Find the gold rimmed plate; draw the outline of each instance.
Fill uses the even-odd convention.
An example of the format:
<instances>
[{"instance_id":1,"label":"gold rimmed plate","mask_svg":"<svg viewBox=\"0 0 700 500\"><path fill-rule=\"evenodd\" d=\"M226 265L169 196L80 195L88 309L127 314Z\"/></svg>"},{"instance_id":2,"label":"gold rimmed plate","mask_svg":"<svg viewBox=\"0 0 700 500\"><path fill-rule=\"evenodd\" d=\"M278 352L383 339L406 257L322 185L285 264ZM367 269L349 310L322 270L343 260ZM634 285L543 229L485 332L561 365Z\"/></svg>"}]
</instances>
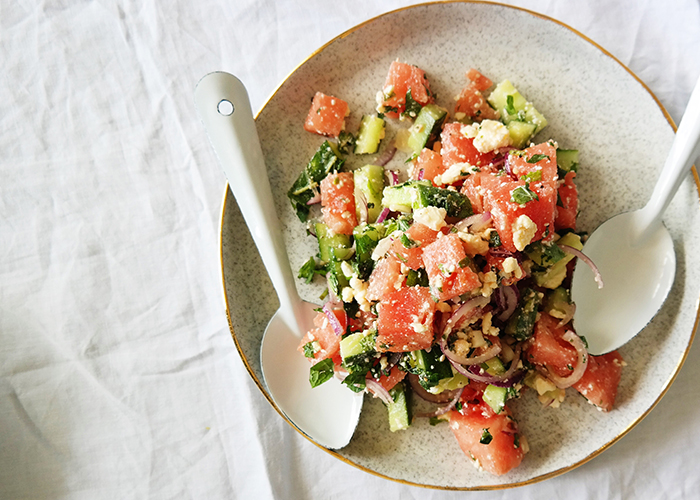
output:
<instances>
[{"instance_id":1,"label":"gold rimmed plate","mask_svg":"<svg viewBox=\"0 0 700 500\"><path fill-rule=\"evenodd\" d=\"M555 139L561 147L579 149L581 160L577 181L580 197L579 230L589 231L614 214L641 207L648 198L673 138L674 127L667 113L646 86L616 59L582 35L555 20L521 9L484 2L426 3L385 14L347 31L317 51L285 80L261 110L256 121L292 267L296 269L317 252L317 244L296 217L285 193L324 139L304 131L302 125L316 90L347 100L351 109L346 128L356 132L361 115L374 112L376 92L382 88L390 63L397 58L425 69L438 103L452 110L455 96L465 84L465 71L473 67L496 81L508 78L550 121L536 140ZM682 186L664 218L673 238L678 262L676 281L667 302L648 327L620 351L627 362L614 411L601 413L571 389L560 408L544 408L531 393L512 403L512 410L531 448L520 467L498 478L476 469L459 448L449 428L418 419L407 432L390 433L383 403L368 396L355 436L347 447L329 453L362 469L396 481L428 487L452 489L485 489L518 486L560 474L580 465L608 448L646 416L672 383L685 358L697 328L700 285L700 208L696 172ZM266 325L277 308L277 299L231 193L227 189L221 223L221 257L225 297L234 341L253 379L269 400L260 369L260 341ZM318 302L324 284L296 283L303 299ZM377 158L349 155L347 165L354 169ZM391 121L384 141L405 124ZM401 167L404 157L399 153L388 167Z\"/></svg>"}]
</instances>

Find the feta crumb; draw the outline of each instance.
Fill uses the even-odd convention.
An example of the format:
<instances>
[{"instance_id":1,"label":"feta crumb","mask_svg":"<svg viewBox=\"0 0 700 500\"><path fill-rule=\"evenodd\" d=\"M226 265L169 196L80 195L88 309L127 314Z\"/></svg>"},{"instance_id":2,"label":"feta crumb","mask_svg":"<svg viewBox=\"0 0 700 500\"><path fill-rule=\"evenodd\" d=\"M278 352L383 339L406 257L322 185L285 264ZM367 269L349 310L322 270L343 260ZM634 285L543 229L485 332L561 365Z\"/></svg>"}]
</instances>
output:
<instances>
[{"instance_id":1,"label":"feta crumb","mask_svg":"<svg viewBox=\"0 0 700 500\"><path fill-rule=\"evenodd\" d=\"M489 243L480 236L462 231L458 231L457 235L464 243L464 247L467 254L471 259L476 255L485 255L489 250Z\"/></svg>"},{"instance_id":2,"label":"feta crumb","mask_svg":"<svg viewBox=\"0 0 700 500\"><path fill-rule=\"evenodd\" d=\"M353 276L353 270L351 264L350 264L346 261L341 261L341 270L345 276L345 277L349 278Z\"/></svg>"},{"instance_id":3,"label":"feta crumb","mask_svg":"<svg viewBox=\"0 0 700 500\"><path fill-rule=\"evenodd\" d=\"M503 271L508 275L514 274L517 279L519 279L523 276L523 272L516 258L512 257L507 257L503 262L502 267L503 265Z\"/></svg>"},{"instance_id":4,"label":"feta crumb","mask_svg":"<svg viewBox=\"0 0 700 500\"><path fill-rule=\"evenodd\" d=\"M444 172L435 176L433 182L438 186L451 184L461 179L467 175L477 172L477 168L467 163L456 163L452 165Z\"/></svg>"},{"instance_id":5,"label":"feta crumb","mask_svg":"<svg viewBox=\"0 0 700 500\"><path fill-rule=\"evenodd\" d=\"M499 121L486 119L482 121L479 125L477 134L474 139L474 145L477 150L482 153L486 153L500 148L513 145L507 127Z\"/></svg>"},{"instance_id":6,"label":"feta crumb","mask_svg":"<svg viewBox=\"0 0 700 500\"><path fill-rule=\"evenodd\" d=\"M352 288L350 287L344 287L341 292L341 297L343 301L344 302L348 303L352 301L354 297L354 292Z\"/></svg>"},{"instance_id":7,"label":"feta crumb","mask_svg":"<svg viewBox=\"0 0 700 500\"><path fill-rule=\"evenodd\" d=\"M485 297L490 297L494 290L498 288L498 278L494 271L490 271L486 273L478 273L479 278L482 283L481 294Z\"/></svg>"},{"instance_id":8,"label":"feta crumb","mask_svg":"<svg viewBox=\"0 0 700 500\"><path fill-rule=\"evenodd\" d=\"M523 214L518 217L512 226L513 238L513 243L518 251L522 251L529 244L530 244L537 231L537 226L527 215Z\"/></svg>"},{"instance_id":9,"label":"feta crumb","mask_svg":"<svg viewBox=\"0 0 700 500\"><path fill-rule=\"evenodd\" d=\"M414 210L413 215L414 221L418 222L436 231L438 231L446 225L445 221L446 213L446 209L432 206L427 206L429 207L419 208Z\"/></svg>"}]
</instances>

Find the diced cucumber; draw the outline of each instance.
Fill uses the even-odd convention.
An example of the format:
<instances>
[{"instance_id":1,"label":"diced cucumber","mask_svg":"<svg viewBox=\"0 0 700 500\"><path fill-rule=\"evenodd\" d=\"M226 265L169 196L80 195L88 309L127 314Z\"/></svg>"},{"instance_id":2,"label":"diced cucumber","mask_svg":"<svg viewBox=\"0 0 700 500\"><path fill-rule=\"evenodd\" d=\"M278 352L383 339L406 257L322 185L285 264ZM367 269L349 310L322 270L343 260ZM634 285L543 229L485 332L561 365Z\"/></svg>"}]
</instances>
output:
<instances>
[{"instance_id":1,"label":"diced cucumber","mask_svg":"<svg viewBox=\"0 0 700 500\"><path fill-rule=\"evenodd\" d=\"M382 193L384 186L384 167L375 165L366 165L353 172L357 217L360 218L360 207L363 202L367 204L367 222L372 223L376 221L382 209Z\"/></svg>"},{"instance_id":2,"label":"diced cucumber","mask_svg":"<svg viewBox=\"0 0 700 500\"><path fill-rule=\"evenodd\" d=\"M481 366L484 370L491 375L498 376L503 374L507 371L499 357L494 357L484 362Z\"/></svg>"},{"instance_id":3,"label":"diced cucumber","mask_svg":"<svg viewBox=\"0 0 700 500\"><path fill-rule=\"evenodd\" d=\"M554 289L561 285L566 276L566 265L575 257L567 252L562 258L546 269L541 271L533 271L532 275L537 285L545 288ZM557 245L568 245L580 251L583 247L580 238L576 233L567 233L556 242Z\"/></svg>"},{"instance_id":4,"label":"diced cucumber","mask_svg":"<svg viewBox=\"0 0 700 500\"><path fill-rule=\"evenodd\" d=\"M319 148L287 193L290 200L300 220L304 222L308 219L309 209L307 202L313 198L319 191L319 183L331 172L338 172L345 160L342 159L336 145L326 140Z\"/></svg>"},{"instance_id":5,"label":"diced cucumber","mask_svg":"<svg viewBox=\"0 0 700 500\"><path fill-rule=\"evenodd\" d=\"M400 363L405 370L418 376L419 382L427 391L439 384L440 380L453 377L453 373L449 362L442 354L440 348L434 348L429 351L423 350L413 351L405 353Z\"/></svg>"},{"instance_id":6,"label":"diced cucumber","mask_svg":"<svg viewBox=\"0 0 700 500\"><path fill-rule=\"evenodd\" d=\"M340 341L340 352L343 364L350 373L360 372L365 373L370 369L376 353L375 349L376 331L368 330L364 332L360 332L348 335Z\"/></svg>"},{"instance_id":7,"label":"diced cucumber","mask_svg":"<svg viewBox=\"0 0 700 500\"><path fill-rule=\"evenodd\" d=\"M502 121L507 125L512 122L522 122L533 125L535 127L530 136L524 139L525 135L526 127L512 126L519 132L514 139L515 144L517 138L523 145L527 143L531 137L543 129L547 124L547 120L513 85L509 80L504 80L498 84L487 99L490 104L500 112Z\"/></svg>"},{"instance_id":8,"label":"diced cucumber","mask_svg":"<svg viewBox=\"0 0 700 500\"><path fill-rule=\"evenodd\" d=\"M579 151L575 150L557 149L556 153L557 155L557 164L559 172L559 177L563 178L569 171L578 172L579 156Z\"/></svg>"},{"instance_id":9,"label":"diced cucumber","mask_svg":"<svg viewBox=\"0 0 700 500\"><path fill-rule=\"evenodd\" d=\"M391 432L395 432L401 430L405 430L409 427L411 422L410 409L408 402L408 394L402 382L400 382L388 392L394 401L388 405L387 404L389 427Z\"/></svg>"},{"instance_id":10,"label":"diced cucumber","mask_svg":"<svg viewBox=\"0 0 700 500\"><path fill-rule=\"evenodd\" d=\"M492 385L488 385L484 391L483 396L483 400L492 408L495 413L499 414L503 409L506 403L508 390L504 387L500 387Z\"/></svg>"},{"instance_id":11,"label":"diced cucumber","mask_svg":"<svg viewBox=\"0 0 700 500\"><path fill-rule=\"evenodd\" d=\"M322 261L326 263L327 275L328 280L335 294L339 295L343 287L348 286L349 283L341 268L341 261L346 260L351 256L352 252L349 236L341 234L334 234L324 223L315 223L315 229L317 238L319 245L319 256Z\"/></svg>"},{"instance_id":12,"label":"diced cucumber","mask_svg":"<svg viewBox=\"0 0 700 500\"><path fill-rule=\"evenodd\" d=\"M355 244L355 261L357 266L358 275L360 279L365 280L369 278L374 266L374 262L371 256L378 242L384 235L384 226L381 224L362 224L355 227L353 231L353 236Z\"/></svg>"},{"instance_id":13,"label":"diced cucumber","mask_svg":"<svg viewBox=\"0 0 700 500\"><path fill-rule=\"evenodd\" d=\"M524 147L528 144L530 139L534 134L536 127L535 125L530 123L517 121L510 121L506 126L508 130L510 137L514 147L519 149Z\"/></svg>"},{"instance_id":14,"label":"diced cucumber","mask_svg":"<svg viewBox=\"0 0 700 500\"><path fill-rule=\"evenodd\" d=\"M426 104L418 114L413 125L410 129L410 134L407 140L407 147L412 153L412 155L417 155L426 147L430 147L439 134L442 125L447 115L447 110L434 104Z\"/></svg>"},{"instance_id":15,"label":"diced cucumber","mask_svg":"<svg viewBox=\"0 0 700 500\"><path fill-rule=\"evenodd\" d=\"M438 394L446 390L455 390L465 386L469 384L469 379L464 375L460 373L453 369L453 376L449 378L445 378L441 379L437 385L430 391L431 393Z\"/></svg>"},{"instance_id":16,"label":"diced cucumber","mask_svg":"<svg viewBox=\"0 0 700 500\"><path fill-rule=\"evenodd\" d=\"M382 205L393 210L404 211L432 206L446 209L447 216L462 219L473 214L471 203L468 197L456 191L435 187L428 181L409 181L401 184L384 188L382 200Z\"/></svg>"},{"instance_id":17,"label":"diced cucumber","mask_svg":"<svg viewBox=\"0 0 700 500\"><path fill-rule=\"evenodd\" d=\"M528 288L521 291L521 302L507 322L505 332L520 341L525 340L531 337L533 333L539 307L543 298L543 294L532 289Z\"/></svg>"},{"instance_id":18,"label":"diced cucumber","mask_svg":"<svg viewBox=\"0 0 700 500\"><path fill-rule=\"evenodd\" d=\"M549 267L568 255L562 250L552 241L544 243L540 240L539 240L527 246L524 251L529 258L538 266L543 267Z\"/></svg>"},{"instance_id":19,"label":"diced cucumber","mask_svg":"<svg viewBox=\"0 0 700 500\"><path fill-rule=\"evenodd\" d=\"M546 293L544 304L544 311L556 318L563 318L567 316L573 306L571 302L570 291L563 287L559 287Z\"/></svg>"},{"instance_id":20,"label":"diced cucumber","mask_svg":"<svg viewBox=\"0 0 700 500\"><path fill-rule=\"evenodd\" d=\"M361 120L359 129L355 143L354 154L372 154L377 152L380 141L385 137L385 124L384 120L376 115L364 115Z\"/></svg>"}]
</instances>

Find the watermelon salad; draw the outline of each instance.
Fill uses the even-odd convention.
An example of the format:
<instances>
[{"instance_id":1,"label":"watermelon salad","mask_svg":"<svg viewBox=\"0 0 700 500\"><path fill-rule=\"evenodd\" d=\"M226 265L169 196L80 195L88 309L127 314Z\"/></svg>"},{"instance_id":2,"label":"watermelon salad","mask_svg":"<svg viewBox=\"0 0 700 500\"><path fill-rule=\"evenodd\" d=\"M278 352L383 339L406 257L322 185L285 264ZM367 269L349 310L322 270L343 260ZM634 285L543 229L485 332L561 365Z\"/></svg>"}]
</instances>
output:
<instances>
[{"instance_id":1,"label":"watermelon salad","mask_svg":"<svg viewBox=\"0 0 700 500\"><path fill-rule=\"evenodd\" d=\"M624 362L618 352L592 357L573 326L575 306L570 299L570 278L576 257L595 267L581 252L583 235L576 229L578 150L561 148L554 140L537 141L548 120L507 79L496 85L474 68L466 72L465 84L448 109L434 94L424 70L395 60L381 89L354 133L344 129L350 106L339 97L316 93L304 125L306 131L320 135L318 149L287 193L297 215L318 242L318 251L298 271L307 282L325 279L324 303L297 350L310 361L310 383L314 387L336 376L352 391L366 391L381 399L388 409L388 430L405 432L416 419L430 419L431 424L446 423L469 460L482 469L498 476L519 465L528 449L525 429L520 429L508 403L515 397L536 397L549 412L564 402L567 388L572 388L602 412L612 410ZM431 411L414 412L415 397L428 401ZM392 119L398 131L388 138L386 123ZM403 164L406 168L388 169L388 164ZM351 169L345 161L350 157L355 164Z\"/></svg>"}]
</instances>

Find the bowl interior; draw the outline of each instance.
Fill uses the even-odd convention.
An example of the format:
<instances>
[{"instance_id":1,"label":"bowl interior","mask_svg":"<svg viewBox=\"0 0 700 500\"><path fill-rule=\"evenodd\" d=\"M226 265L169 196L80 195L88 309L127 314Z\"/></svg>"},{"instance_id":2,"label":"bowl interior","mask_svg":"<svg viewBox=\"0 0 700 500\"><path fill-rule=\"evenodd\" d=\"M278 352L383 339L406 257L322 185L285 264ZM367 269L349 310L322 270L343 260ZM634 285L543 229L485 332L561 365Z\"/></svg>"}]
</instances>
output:
<instances>
[{"instance_id":1,"label":"bowl interior","mask_svg":"<svg viewBox=\"0 0 700 500\"><path fill-rule=\"evenodd\" d=\"M577 180L580 198L579 229L590 231L610 216L645 205L675 133L668 117L652 94L624 66L580 34L555 21L519 9L495 4L458 2L420 5L380 16L335 39L304 62L281 85L256 118L292 268L297 269L317 251L316 239L307 235L288 202L286 192L324 138L303 131L302 124L316 90L347 100L352 114L345 123L349 131L356 131L361 115L375 112L375 94L382 88L390 62L397 58L425 69L439 103L451 110L454 97L466 83L465 71L473 66L496 82L508 78L550 121L536 140L555 139L561 147L580 149L581 163ZM680 368L694 334L700 276L698 189L691 176L682 186L664 220L673 237L678 259L676 280L667 302L652 323L620 351L627 362L614 411L602 414L571 390L560 409L543 408L531 394L526 394L511 407L531 448L521 466L502 477L494 477L471 466L446 425L434 426L419 420L406 432L390 433L383 404L368 397L354 438L347 447L331 454L390 479L431 487L469 489L511 486L538 480L569 470L604 450L645 416L667 389ZM253 378L266 394L259 362L261 333L279 304L230 191L226 195L221 227L222 270L229 314L235 342ZM324 284L296 283L302 297L317 304ZM372 162L377 155L349 156L346 164L353 169ZM389 120L387 138L406 124ZM388 167L403 168L404 157L399 152Z\"/></svg>"}]
</instances>

